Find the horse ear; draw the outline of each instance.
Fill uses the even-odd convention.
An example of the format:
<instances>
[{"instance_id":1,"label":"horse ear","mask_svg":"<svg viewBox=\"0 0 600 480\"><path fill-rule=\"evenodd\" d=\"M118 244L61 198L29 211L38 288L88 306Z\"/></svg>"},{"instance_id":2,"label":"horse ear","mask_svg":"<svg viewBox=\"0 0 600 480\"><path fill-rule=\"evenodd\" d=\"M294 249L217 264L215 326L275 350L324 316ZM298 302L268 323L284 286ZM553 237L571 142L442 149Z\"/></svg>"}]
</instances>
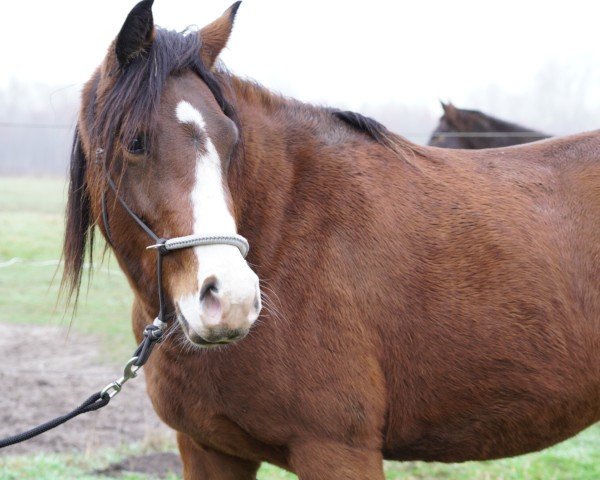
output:
<instances>
[{"instance_id":1,"label":"horse ear","mask_svg":"<svg viewBox=\"0 0 600 480\"><path fill-rule=\"evenodd\" d=\"M115 48L115 52L120 66L125 67L135 58L141 54L148 51L152 43L154 35L154 22L151 8L154 0L141 0L131 11L128 15L117 37Z\"/></svg>"},{"instance_id":2,"label":"horse ear","mask_svg":"<svg viewBox=\"0 0 600 480\"><path fill-rule=\"evenodd\" d=\"M201 45L200 52L202 61L207 68L212 68L218 56L226 45L231 33L237 11L242 1L238 1L233 4L224 12L222 16L217 19L200 30L199 34L201 39Z\"/></svg>"},{"instance_id":3,"label":"horse ear","mask_svg":"<svg viewBox=\"0 0 600 480\"><path fill-rule=\"evenodd\" d=\"M442 105L444 112L445 116L451 120L455 120L458 116L458 112L456 107L450 102L446 104L442 103Z\"/></svg>"}]
</instances>

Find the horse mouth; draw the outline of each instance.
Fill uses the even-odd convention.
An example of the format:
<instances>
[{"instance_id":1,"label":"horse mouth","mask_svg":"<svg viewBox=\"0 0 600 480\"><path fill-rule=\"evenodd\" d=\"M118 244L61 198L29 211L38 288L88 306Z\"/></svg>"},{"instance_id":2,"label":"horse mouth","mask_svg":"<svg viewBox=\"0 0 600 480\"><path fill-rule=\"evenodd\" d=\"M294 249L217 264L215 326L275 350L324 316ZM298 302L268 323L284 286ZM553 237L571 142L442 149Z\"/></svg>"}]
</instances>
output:
<instances>
[{"instance_id":1,"label":"horse mouth","mask_svg":"<svg viewBox=\"0 0 600 480\"><path fill-rule=\"evenodd\" d=\"M220 329L215 332L208 338L203 337L190 327L189 323L183 314L180 311L177 316L178 320L187 339L194 345L204 348L211 348L228 345L236 342L245 337L248 332L242 329L230 330L226 330Z\"/></svg>"}]
</instances>

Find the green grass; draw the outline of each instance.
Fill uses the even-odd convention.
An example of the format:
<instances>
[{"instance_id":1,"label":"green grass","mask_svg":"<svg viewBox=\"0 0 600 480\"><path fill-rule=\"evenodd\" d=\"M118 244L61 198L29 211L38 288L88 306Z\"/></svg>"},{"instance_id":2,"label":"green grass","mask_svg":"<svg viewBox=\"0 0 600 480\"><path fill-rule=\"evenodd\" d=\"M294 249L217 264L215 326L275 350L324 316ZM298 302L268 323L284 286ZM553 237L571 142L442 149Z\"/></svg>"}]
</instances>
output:
<instances>
[{"instance_id":1,"label":"green grass","mask_svg":"<svg viewBox=\"0 0 600 480\"><path fill-rule=\"evenodd\" d=\"M24 262L0 269L0 322L16 322L30 324L64 325L71 323L71 312L61 303L57 303L60 269L39 263L59 259L62 235L65 186L63 180L47 179L0 178L0 264L14 258L21 258ZM541 452L509 459L486 462L470 462L452 465L418 462L386 462L386 478L390 480L454 479L497 480L595 480L600 479L600 425L595 425L574 438ZM129 356L134 345L130 322L131 293L128 284L114 261L110 258L102 264L99 252L95 259L96 267L90 284L84 284L78 309L71 325L75 330L97 335L103 343L109 359L120 362ZM28 480L103 479L88 473L132 454L139 453L142 447L133 445L124 449L108 449L84 455L78 454L11 456L0 457L0 480ZM263 465L257 478L264 480L295 479L295 476L270 465ZM124 475L127 480L150 480L146 475Z\"/></svg>"},{"instance_id":2,"label":"green grass","mask_svg":"<svg viewBox=\"0 0 600 480\"><path fill-rule=\"evenodd\" d=\"M92 473L95 469L104 467L114 460L118 460L121 456L111 455L106 452L102 452L92 457L84 457L77 455L39 455L24 457L13 457L4 462L0 461L3 471L0 475L0 480L109 480L115 480L112 476L97 475ZM129 473L118 477L122 480L148 480L153 478L143 474ZM178 476L174 475L167 480L177 480Z\"/></svg>"},{"instance_id":3,"label":"green grass","mask_svg":"<svg viewBox=\"0 0 600 480\"><path fill-rule=\"evenodd\" d=\"M58 301L61 270L57 263L61 256L61 246L64 224L64 184L63 180L47 179L43 180L0 178L0 264L16 258L18 263L0 269L0 321L28 324L69 325L80 331L97 335L104 344L107 358L120 361L132 351L135 345L130 322L131 292L126 280L115 261L108 256L102 261L103 242L98 244L94 261L96 267L88 284L89 268L85 273L78 307L75 315L65 302Z\"/></svg>"},{"instance_id":4,"label":"green grass","mask_svg":"<svg viewBox=\"0 0 600 480\"><path fill-rule=\"evenodd\" d=\"M100 470L111 464L125 458L124 451L107 450L93 455L53 454L42 454L26 456L10 457L3 460L0 456L0 480L114 480L114 477L92 474L96 470ZM261 480L279 480L296 479L297 477L270 465L264 465L257 476ZM117 478L124 480L154 480L154 477L138 473L127 473ZM180 480L177 475L168 476L166 480ZM127 451L127 455L136 454L136 448Z\"/></svg>"},{"instance_id":5,"label":"green grass","mask_svg":"<svg viewBox=\"0 0 600 480\"><path fill-rule=\"evenodd\" d=\"M437 479L460 480L595 480L600 479L600 426L595 426L568 441L548 449L542 452L509 459L484 462L468 462L461 464L449 464L414 462L386 462L386 479L391 480L416 480ZM0 458L0 480L61 480L70 479L93 480L108 480L109 477L91 475L92 470L101 469L128 456L150 451L139 446L134 446L118 450L109 449L89 455L60 454L62 455L46 454ZM296 480L296 476L270 465L263 465L258 475L258 480ZM128 480L149 480L153 478L140 474L127 474L120 478ZM168 480L177 480L174 475Z\"/></svg>"},{"instance_id":6,"label":"green grass","mask_svg":"<svg viewBox=\"0 0 600 480\"><path fill-rule=\"evenodd\" d=\"M128 456L149 453L154 450L138 445L117 449L108 449L90 454L41 454L0 458L0 480L112 480L116 477L94 474L95 470L103 470L109 465L120 461ZM127 473L117 478L124 480L150 480L154 477L138 473ZM168 476L166 480L179 480L177 475Z\"/></svg>"},{"instance_id":7,"label":"green grass","mask_svg":"<svg viewBox=\"0 0 600 480\"><path fill-rule=\"evenodd\" d=\"M491 479L502 480L587 480L600 479L600 425L595 425L569 440L540 452L507 459L482 462L467 462L460 464L450 464L415 462L389 462L386 466L386 478L402 480L441 479L464 480L487 480Z\"/></svg>"}]
</instances>

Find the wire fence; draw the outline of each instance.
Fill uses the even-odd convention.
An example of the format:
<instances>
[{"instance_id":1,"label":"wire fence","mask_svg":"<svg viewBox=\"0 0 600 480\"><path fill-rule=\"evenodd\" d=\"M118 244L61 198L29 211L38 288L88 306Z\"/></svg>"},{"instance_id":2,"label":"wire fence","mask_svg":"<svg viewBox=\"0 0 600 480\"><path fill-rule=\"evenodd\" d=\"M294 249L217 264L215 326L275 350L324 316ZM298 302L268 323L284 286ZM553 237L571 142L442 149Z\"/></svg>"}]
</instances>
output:
<instances>
[{"instance_id":1,"label":"wire fence","mask_svg":"<svg viewBox=\"0 0 600 480\"><path fill-rule=\"evenodd\" d=\"M8 260L0 262L0 269L5 268L11 267L15 265L25 265L37 267L59 266L63 263L59 260L54 260L32 261L26 260L18 257L14 257Z\"/></svg>"},{"instance_id":2,"label":"wire fence","mask_svg":"<svg viewBox=\"0 0 600 480\"><path fill-rule=\"evenodd\" d=\"M38 123L31 123L9 122L4 122L0 121L0 128L13 128L36 129L54 129L69 130L74 128L74 125L62 124Z\"/></svg>"},{"instance_id":3,"label":"wire fence","mask_svg":"<svg viewBox=\"0 0 600 480\"><path fill-rule=\"evenodd\" d=\"M19 266L40 268L49 267L59 267L63 266L63 261L59 259L43 260L28 260L18 257L14 257L0 262L0 269L4 269ZM120 270L104 268L93 267L94 272L101 272L111 276L123 276L124 274ZM83 266L84 269L92 269L92 265L86 262Z\"/></svg>"},{"instance_id":4,"label":"wire fence","mask_svg":"<svg viewBox=\"0 0 600 480\"><path fill-rule=\"evenodd\" d=\"M522 132L437 132L431 133L432 136L439 137L447 137L470 138L547 138L547 135L537 132L528 132L524 131ZM411 136L412 135L417 136L420 134L411 134L409 133L405 135Z\"/></svg>"},{"instance_id":5,"label":"wire fence","mask_svg":"<svg viewBox=\"0 0 600 480\"><path fill-rule=\"evenodd\" d=\"M499 131L479 132L412 132L402 132L403 135L411 137L424 137L434 135L438 137L490 138L511 138L509 137L520 138L526 137L535 138L545 138L548 136L539 132L524 131L504 132ZM67 130L74 129L74 125L64 124L34 123L8 122L4 122L0 121L0 128L44 129Z\"/></svg>"}]
</instances>

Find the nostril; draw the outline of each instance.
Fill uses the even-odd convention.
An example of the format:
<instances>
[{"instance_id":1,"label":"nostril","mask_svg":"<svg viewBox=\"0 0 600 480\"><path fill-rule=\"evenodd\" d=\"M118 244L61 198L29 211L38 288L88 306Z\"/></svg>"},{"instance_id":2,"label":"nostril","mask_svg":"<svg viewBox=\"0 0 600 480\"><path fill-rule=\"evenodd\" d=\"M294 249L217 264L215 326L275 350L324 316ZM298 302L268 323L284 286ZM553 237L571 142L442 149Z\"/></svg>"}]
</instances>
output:
<instances>
[{"instance_id":1,"label":"nostril","mask_svg":"<svg viewBox=\"0 0 600 480\"><path fill-rule=\"evenodd\" d=\"M218 293L217 280L215 276L207 277L203 283L200 293L200 300L203 301L208 293L212 293L214 294Z\"/></svg>"},{"instance_id":2,"label":"nostril","mask_svg":"<svg viewBox=\"0 0 600 480\"><path fill-rule=\"evenodd\" d=\"M205 325L218 325L222 320L223 312L221 300L218 294L218 286L215 277L208 277L203 283L200 294L201 314Z\"/></svg>"}]
</instances>

